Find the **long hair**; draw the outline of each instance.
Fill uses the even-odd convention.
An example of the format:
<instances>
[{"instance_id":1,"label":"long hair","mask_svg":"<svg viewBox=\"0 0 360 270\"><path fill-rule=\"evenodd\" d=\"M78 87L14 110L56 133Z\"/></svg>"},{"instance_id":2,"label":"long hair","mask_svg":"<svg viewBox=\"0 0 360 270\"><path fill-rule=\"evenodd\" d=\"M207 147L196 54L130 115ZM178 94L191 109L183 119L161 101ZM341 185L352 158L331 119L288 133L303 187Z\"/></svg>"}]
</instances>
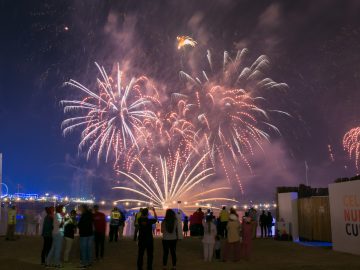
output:
<instances>
[{"instance_id":1,"label":"long hair","mask_svg":"<svg viewBox=\"0 0 360 270\"><path fill-rule=\"evenodd\" d=\"M169 233L173 233L175 225L176 220L176 216L174 211L172 209L168 209L166 210L165 219L164 217L166 231Z\"/></svg>"}]
</instances>

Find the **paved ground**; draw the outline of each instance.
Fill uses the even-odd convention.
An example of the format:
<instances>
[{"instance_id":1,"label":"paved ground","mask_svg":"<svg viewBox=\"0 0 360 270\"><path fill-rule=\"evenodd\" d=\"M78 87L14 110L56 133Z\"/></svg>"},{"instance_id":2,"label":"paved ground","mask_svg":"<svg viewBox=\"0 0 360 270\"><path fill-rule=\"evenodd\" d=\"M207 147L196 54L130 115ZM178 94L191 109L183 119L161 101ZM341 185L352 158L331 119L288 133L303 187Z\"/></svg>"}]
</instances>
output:
<instances>
[{"instance_id":1,"label":"paved ground","mask_svg":"<svg viewBox=\"0 0 360 270\"><path fill-rule=\"evenodd\" d=\"M204 263L201 256L202 248L200 239L186 239L178 243L178 265L177 269L196 270L222 270L249 269L253 270L276 269L310 269L323 270L334 269L345 270L360 269L360 256L356 256L335 252L329 248L309 247L287 242L280 242L268 239L266 240L256 240L254 244L253 258L250 262L230 263L217 262L209 263ZM39 263L39 255L41 250L42 240L40 237L26 237L13 242L6 242L4 238L0 238L0 269L12 269L16 270L21 269L27 270L38 269L45 269ZM104 261L96 264L91 269L128 270L136 269L135 265L137 248L135 243L128 238L117 243L107 244L106 249L106 257ZM161 270L161 265L162 251L160 238L155 241L155 255L154 270ZM78 264L78 259L79 249L77 245L73 248L72 263L64 268L66 269L75 269Z\"/></svg>"}]
</instances>

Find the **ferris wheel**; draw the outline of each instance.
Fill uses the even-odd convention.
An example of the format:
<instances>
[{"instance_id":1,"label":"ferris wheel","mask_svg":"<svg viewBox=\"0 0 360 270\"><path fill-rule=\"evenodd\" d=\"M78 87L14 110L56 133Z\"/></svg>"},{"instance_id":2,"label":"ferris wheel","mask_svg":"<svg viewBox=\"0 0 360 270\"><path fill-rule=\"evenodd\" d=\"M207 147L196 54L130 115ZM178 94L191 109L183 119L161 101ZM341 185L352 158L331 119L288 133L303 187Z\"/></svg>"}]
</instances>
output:
<instances>
[{"instance_id":1,"label":"ferris wheel","mask_svg":"<svg viewBox=\"0 0 360 270\"><path fill-rule=\"evenodd\" d=\"M0 195L1 194L0 198L3 198L8 196L8 191L9 191L8 187L5 183L1 183L1 191Z\"/></svg>"}]
</instances>

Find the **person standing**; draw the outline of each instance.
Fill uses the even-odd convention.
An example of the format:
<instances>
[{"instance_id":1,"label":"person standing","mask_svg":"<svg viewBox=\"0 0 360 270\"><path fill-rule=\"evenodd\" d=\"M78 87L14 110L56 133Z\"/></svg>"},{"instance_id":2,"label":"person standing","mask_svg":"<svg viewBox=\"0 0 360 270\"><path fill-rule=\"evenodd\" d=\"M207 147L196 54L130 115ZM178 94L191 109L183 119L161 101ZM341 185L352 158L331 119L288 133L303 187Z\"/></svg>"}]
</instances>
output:
<instances>
[{"instance_id":1,"label":"person standing","mask_svg":"<svg viewBox=\"0 0 360 270\"><path fill-rule=\"evenodd\" d=\"M40 213L38 213L35 218L35 235L38 236L40 232L41 226L42 218Z\"/></svg>"},{"instance_id":2,"label":"person standing","mask_svg":"<svg viewBox=\"0 0 360 270\"><path fill-rule=\"evenodd\" d=\"M176 246L179 233L178 227L179 229L179 227L176 215L174 211L170 209L167 209L164 220L161 225L161 231L163 235L162 246L163 244L163 268L167 270L167 264L169 252L170 251L172 259L172 269L176 269Z\"/></svg>"},{"instance_id":3,"label":"person standing","mask_svg":"<svg viewBox=\"0 0 360 270\"><path fill-rule=\"evenodd\" d=\"M110 219L109 238L109 242L111 242L114 240L116 243L118 240L118 234L120 222L121 216L121 214L118 208L117 207L113 207L115 208L111 211Z\"/></svg>"},{"instance_id":4,"label":"person standing","mask_svg":"<svg viewBox=\"0 0 360 270\"><path fill-rule=\"evenodd\" d=\"M261 231L261 238L265 237L263 236L267 237L267 217L265 213L265 210L263 210L261 215L260 216L259 220Z\"/></svg>"},{"instance_id":5,"label":"person standing","mask_svg":"<svg viewBox=\"0 0 360 270\"><path fill-rule=\"evenodd\" d=\"M225 246L223 255L224 257L224 261L228 261L230 256L231 254L232 256L234 261L239 261L240 257L240 237L241 225L239 221L238 216L235 210L236 209L231 209L229 217L228 225L227 226L228 234Z\"/></svg>"},{"instance_id":6,"label":"person standing","mask_svg":"<svg viewBox=\"0 0 360 270\"><path fill-rule=\"evenodd\" d=\"M270 211L268 211L266 219L267 230L268 232L268 237L272 237L272 233L273 221L273 217Z\"/></svg>"},{"instance_id":7,"label":"person standing","mask_svg":"<svg viewBox=\"0 0 360 270\"><path fill-rule=\"evenodd\" d=\"M6 240L14 241L15 239L16 220L17 211L16 210L16 206L14 205L12 205L8 210L7 231L6 236Z\"/></svg>"},{"instance_id":8,"label":"person standing","mask_svg":"<svg viewBox=\"0 0 360 270\"><path fill-rule=\"evenodd\" d=\"M87 205L86 206L85 204L80 206L81 216L78 225L79 232L80 238L80 258L81 264L80 266L85 268L91 266L92 262L92 252L93 230L93 217L91 212Z\"/></svg>"},{"instance_id":9,"label":"person standing","mask_svg":"<svg viewBox=\"0 0 360 270\"><path fill-rule=\"evenodd\" d=\"M207 262L211 262L213 257L213 253L215 244L215 238L217 234L216 226L213 221L213 216L211 215L207 215L205 221L204 223L203 221L204 232L203 241L202 239L203 244L204 256L204 261Z\"/></svg>"},{"instance_id":10,"label":"person standing","mask_svg":"<svg viewBox=\"0 0 360 270\"><path fill-rule=\"evenodd\" d=\"M77 211L73 210L69 213L71 214L65 219L64 228L65 249L64 254L64 262L69 262L69 257L72 247L74 239L74 237L77 225L76 216L76 212Z\"/></svg>"},{"instance_id":11,"label":"person standing","mask_svg":"<svg viewBox=\"0 0 360 270\"><path fill-rule=\"evenodd\" d=\"M161 235L161 223L158 221L157 220L156 227L156 231L155 235L157 236Z\"/></svg>"},{"instance_id":12,"label":"person standing","mask_svg":"<svg viewBox=\"0 0 360 270\"><path fill-rule=\"evenodd\" d=\"M254 240L256 238L257 234L258 221L258 217L257 210L253 207L252 206L249 210L249 217L251 218L251 222L253 229L253 236L252 236Z\"/></svg>"},{"instance_id":13,"label":"person standing","mask_svg":"<svg viewBox=\"0 0 360 270\"><path fill-rule=\"evenodd\" d=\"M221 239L219 235L216 235L215 240L215 256L217 260L220 260L221 258Z\"/></svg>"},{"instance_id":14,"label":"person standing","mask_svg":"<svg viewBox=\"0 0 360 270\"><path fill-rule=\"evenodd\" d=\"M182 223L182 214L179 209L175 212L175 216L178 224L177 223L177 228L178 228L180 233L177 234L177 238L178 240L182 240L183 238L183 234L181 233Z\"/></svg>"},{"instance_id":15,"label":"person standing","mask_svg":"<svg viewBox=\"0 0 360 270\"><path fill-rule=\"evenodd\" d=\"M60 205L55 208L55 215L53 221L53 227L52 240L53 238L52 246L46 259L46 264L49 266L61 267L61 255L63 243L64 231L64 209L63 205Z\"/></svg>"},{"instance_id":16,"label":"person standing","mask_svg":"<svg viewBox=\"0 0 360 270\"><path fill-rule=\"evenodd\" d=\"M252 245L253 231L253 227L252 220L246 212L244 219L243 217L242 232L242 236L241 251L242 255L245 259L246 260L250 260L251 254Z\"/></svg>"},{"instance_id":17,"label":"person standing","mask_svg":"<svg viewBox=\"0 0 360 270\"><path fill-rule=\"evenodd\" d=\"M139 231L139 227L138 220L142 215L142 210L144 209L140 208L139 212L135 214L135 218L134 225L135 229L134 236L134 241L137 241L137 239Z\"/></svg>"},{"instance_id":18,"label":"person standing","mask_svg":"<svg viewBox=\"0 0 360 270\"><path fill-rule=\"evenodd\" d=\"M139 217L138 222L139 237L138 240L138 248L137 269L139 270L143 270L143 259L145 251L147 251L147 270L152 270L153 260L153 242L152 225L157 222L157 215L154 207L151 209L153 210L154 218L148 218L149 212L148 208L142 209L141 213L141 217Z\"/></svg>"},{"instance_id":19,"label":"person standing","mask_svg":"<svg viewBox=\"0 0 360 270\"><path fill-rule=\"evenodd\" d=\"M187 216L185 216L184 219L183 228L183 232L184 238L188 237L189 225L189 221Z\"/></svg>"},{"instance_id":20,"label":"person standing","mask_svg":"<svg viewBox=\"0 0 360 270\"><path fill-rule=\"evenodd\" d=\"M120 211L120 216L121 214L119 225L119 231L118 229L119 234L119 238L122 239L124 234L124 230L126 218L126 214L124 210L122 211Z\"/></svg>"},{"instance_id":21,"label":"person standing","mask_svg":"<svg viewBox=\"0 0 360 270\"><path fill-rule=\"evenodd\" d=\"M94 212L93 218L94 226L94 234L95 248L95 252L96 260L98 261L99 259L103 260L104 254L105 230L106 232L106 218L105 214L99 211L99 206L95 204L93 208Z\"/></svg>"},{"instance_id":22,"label":"person standing","mask_svg":"<svg viewBox=\"0 0 360 270\"><path fill-rule=\"evenodd\" d=\"M43 244L43 246L41 254L41 264L45 266L46 260L46 258L48 255L52 245L52 241L53 223L53 210L50 206L45 208L46 215L44 218L42 230Z\"/></svg>"},{"instance_id":23,"label":"person standing","mask_svg":"<svg viewBox=\"0 0 360 270\"><path fill-rule=\"evenodd\" d=\"M227 236L227 226L229 219L229 213L225 206L224 205L219 215L220 219L220 230L219 234L222 238L226 238Z\"/></svg>"}]
</instances>

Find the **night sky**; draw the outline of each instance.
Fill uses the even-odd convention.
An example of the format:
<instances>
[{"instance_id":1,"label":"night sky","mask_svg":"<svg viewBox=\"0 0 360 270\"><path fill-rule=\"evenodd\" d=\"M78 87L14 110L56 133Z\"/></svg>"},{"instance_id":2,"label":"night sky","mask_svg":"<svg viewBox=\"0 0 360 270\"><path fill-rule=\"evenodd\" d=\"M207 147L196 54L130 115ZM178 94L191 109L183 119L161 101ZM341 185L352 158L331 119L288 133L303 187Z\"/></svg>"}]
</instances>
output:
<instances>
[{"instance_id":1,"label":"night sky","mask_svg":"<svg viewBox=\"0 0 360 270\"><path fill-rule=\"evenodd\" d=\"M342 138L346 131L360 124L360 22L359 17L360 1L249 1L222 0L216 1L124 1L86 0L58 1L30 1L0 0L0 150L3 154L3 182L8 183L11 193L16 192L17 184L21 184L20 191L41 193L49 191L70 194L71 183L78 178L91 178L94 183L94 195L105 195L114 177L110 166L91 160L87 162L77 151L79 132L63 137L60 126L64 116L59 101L64 98L74 97L77 93L62 85L71 77L87 85L94 83L97 73L94 61L99 62L111 71L114 63L127 64L136 75L144 73L170 88L176 88L180 68L179 53L176 48L176 36L182 34L192 36L199 44L196 50L211 49L214 54L221 55L225 49L234 54L237 49L248 48L252 57L262 54L270 56L272 67L269 75L275 80L289 84L289 89L281 95L267 99L274 107L289 112L293 117L274 119L283 136L272 136L272 144L265 147L265 152L256 153L252 160L254 171L253 176L244 168L242 175L245 191L244 200L272 199L275 185L298 185L305 182L305 160L309 167L309 179L314 187L325 186L339 177L356 175L354 161L349 159L342 147ZM330 157L328 145L333 149L334 161Z\"/></svg>"}]
</instances>

